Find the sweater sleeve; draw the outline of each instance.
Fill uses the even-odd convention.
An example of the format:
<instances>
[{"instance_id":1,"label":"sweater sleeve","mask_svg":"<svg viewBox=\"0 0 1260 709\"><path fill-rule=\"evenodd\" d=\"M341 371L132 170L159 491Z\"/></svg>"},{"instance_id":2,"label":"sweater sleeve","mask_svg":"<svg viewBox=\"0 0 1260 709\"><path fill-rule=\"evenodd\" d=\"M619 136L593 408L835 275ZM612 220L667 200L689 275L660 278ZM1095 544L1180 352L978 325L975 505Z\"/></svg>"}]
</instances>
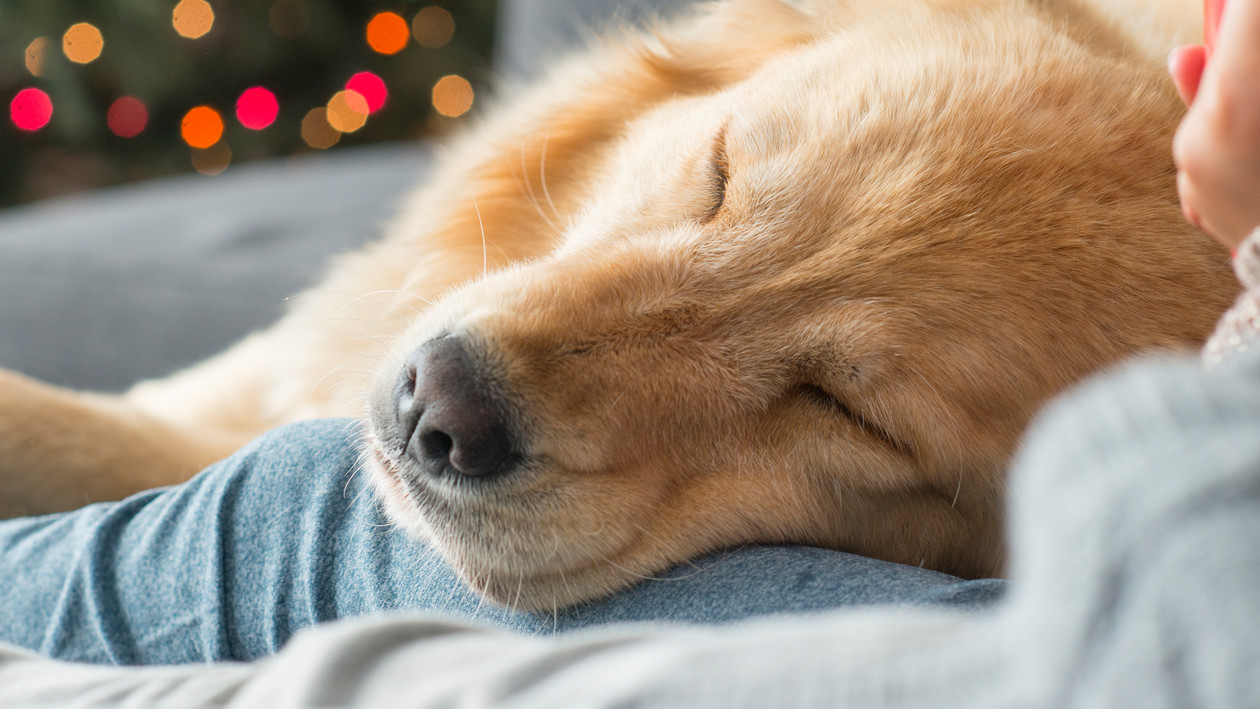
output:
<instances>
[{"instance_id":1,"label":"sweater sleeve","mask_svg":"<svg viewBox=\"0 0 1260 709\"><path fill-rule=\"evenodd\" d=\"M1204 364L1211 369L1225 361L1233 359L1237 353L1260 348L1260 228L1256 228L1240 245L1234 257L1234 268L1240 282L1246 290L1220 320L1215 331L1204 346L1203 357Z\"/></svg>"}]
</instances>

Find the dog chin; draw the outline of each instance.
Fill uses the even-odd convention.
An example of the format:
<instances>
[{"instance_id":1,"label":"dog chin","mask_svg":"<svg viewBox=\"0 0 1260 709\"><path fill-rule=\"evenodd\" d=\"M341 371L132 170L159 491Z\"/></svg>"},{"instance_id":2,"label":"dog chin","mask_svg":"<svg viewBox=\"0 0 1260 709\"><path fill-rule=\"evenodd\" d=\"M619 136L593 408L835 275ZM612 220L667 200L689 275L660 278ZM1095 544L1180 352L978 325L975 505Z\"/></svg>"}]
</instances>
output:
<instances>
[{"instance_id":1,"label":"dog chin","mask_svg":"<svg viewBox=\"0 0 1260 709\"><path fill-rule=\"evenodd\" d=\"M411 537L430 544L434 542L434 531L426 522L413 503L402 471L379 447L375 442L370 441L366 444L363 467L367 474L371 486L389 521L401 528Z\"/></svg>"},{"instance_id":2,"label":"dog chin","mask_svg":"<svg viewBox=\"0 0 1260 709\"><path fill-rule=\"evenodd\" d=\"M631 569L633 562L620 559L621 553L591 550L587 558L569 558L565 564L539 565L538 556L521 547L493 549L477 544L478 534L455 529L422 508L404 465L395 462L370 439L365 450L365 468L388 519L411 536L429 545L441 555L470 590L494 604L524 612L549 612L611 594L630 586L651 571L637 572ZM512 566L529 566L528 570L513 570ZM518 535L499 533L499 537L511 538ZM523 564L512 564L512 557L521 560Z\"/></svg>"},{"instance_id":3,"label":"dog chin","mask_svg":"<svg viewBox=\"0 0 1260 709\"><path fill-rule=\"evenodd\" d=\"M538 577L516 576L491 573L479 574L474 569L456 568L457 573L475 592L494 604L517 611L537 613L555 613L561 609L594 599L610 595L631 585L634 579L628 576L619 577L590 568L573 572Z\"/></svg>"}]
</instances>

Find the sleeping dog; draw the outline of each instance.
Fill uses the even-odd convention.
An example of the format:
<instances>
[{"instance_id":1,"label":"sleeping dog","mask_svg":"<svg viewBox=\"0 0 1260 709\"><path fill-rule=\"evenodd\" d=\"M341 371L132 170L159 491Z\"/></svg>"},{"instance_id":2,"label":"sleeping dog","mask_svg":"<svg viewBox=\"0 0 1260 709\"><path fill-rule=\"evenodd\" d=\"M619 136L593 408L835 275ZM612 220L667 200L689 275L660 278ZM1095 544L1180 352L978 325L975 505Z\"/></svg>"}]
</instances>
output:
<instances>
[{"instance_id":1,"label":"sleeping dog","mask_svg":"<svg viewBox=\"0 0 1260 709\"><path fill-rule=\"evenodd\" d=\"M297 298L284 320L201 365L115 397L65 391L0 371L0 511L9 515L59 509L182 480L269 427L317 416L365 416L364 462L392 519L439 549L472 586L493 601L528 609L561 606L604 595L704 551L751 542L809 543L973 577L1001 573L1003 473L1022 429L1046 398L1110 362L1147 349L1196 347L1236 293L1226 254L1180 218L1169 143L1183 109L1162 69L1162 49L1195 32L1194 7L1089 5L1071 0L899 0L895 2L729 0L710 4L646 33L623 32L556 66L549 78L506 99L463 138L377 242L335 261L324 282ZM317 324L354 320L358 337Z\"/></svg>"}]
</instances>

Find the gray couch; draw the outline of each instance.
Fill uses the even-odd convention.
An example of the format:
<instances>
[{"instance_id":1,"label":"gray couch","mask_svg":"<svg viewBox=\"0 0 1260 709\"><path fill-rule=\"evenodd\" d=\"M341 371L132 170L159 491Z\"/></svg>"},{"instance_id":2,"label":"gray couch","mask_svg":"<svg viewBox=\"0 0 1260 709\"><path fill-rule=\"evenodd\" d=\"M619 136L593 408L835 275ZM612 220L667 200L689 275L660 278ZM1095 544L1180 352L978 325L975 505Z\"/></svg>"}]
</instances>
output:
<instances>
[{"instance_id":1,"label":"gray couch","mask_svg":"<svg viewBox=\"0 0 1260 709\"><path fill-rule=\"evenodd\" d=\"M328 153L236 166L214 179L193 175L112 189L0 211L0 365L59 385L115 392L142 378L162 376L221 350L250 331L277 319L285 298L315 280L329 256L373 238L403 193L422 176L428 163L428 147L418 144L334 150ZM503 74L520 79L536 74L550 56L564 51L589 29L610 21L633 21L649 11L674 9L689 0L507 0L500 9L499 62Z\"/></svg>"}]
</instances>

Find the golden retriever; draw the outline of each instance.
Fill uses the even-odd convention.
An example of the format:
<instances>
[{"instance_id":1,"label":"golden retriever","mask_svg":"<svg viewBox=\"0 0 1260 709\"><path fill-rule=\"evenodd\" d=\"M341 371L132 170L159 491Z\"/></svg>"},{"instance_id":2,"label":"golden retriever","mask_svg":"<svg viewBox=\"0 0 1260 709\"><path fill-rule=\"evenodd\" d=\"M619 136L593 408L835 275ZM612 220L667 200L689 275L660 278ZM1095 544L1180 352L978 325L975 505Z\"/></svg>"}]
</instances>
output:
<instances>
[{"instance_id":1,"label":"golden retriever","mask_svg":"<svg viewBox=\"0 0 1260 709\"><path fill-rule=\"evenodd\" d=\"M1090 6L1070 0L729 0L700 6L677 22L642 35L627 33L560 64L547 80L513 97L466 135L380 241L337 261L323 284L300 296L282 322L197 367L115 397L69 392L0 372L0 504L7 515L59 509L185 478L267 428L310 416L366 416L365 460L392 518L436 546L477 590L494 601L545 609L607 594L696 554L746 542L815 544L974 577L1001 572L1003 473L1021 432L1042 401L1100 366L1149 348L1190 348L1202 341L1236 292L1224 252L1182 221L1169 142L1183 110L1162 68L1162 49L1195 33L1194 4ZM354 322L354 337L327 323Z\"/></svg>"}]
</instances>

